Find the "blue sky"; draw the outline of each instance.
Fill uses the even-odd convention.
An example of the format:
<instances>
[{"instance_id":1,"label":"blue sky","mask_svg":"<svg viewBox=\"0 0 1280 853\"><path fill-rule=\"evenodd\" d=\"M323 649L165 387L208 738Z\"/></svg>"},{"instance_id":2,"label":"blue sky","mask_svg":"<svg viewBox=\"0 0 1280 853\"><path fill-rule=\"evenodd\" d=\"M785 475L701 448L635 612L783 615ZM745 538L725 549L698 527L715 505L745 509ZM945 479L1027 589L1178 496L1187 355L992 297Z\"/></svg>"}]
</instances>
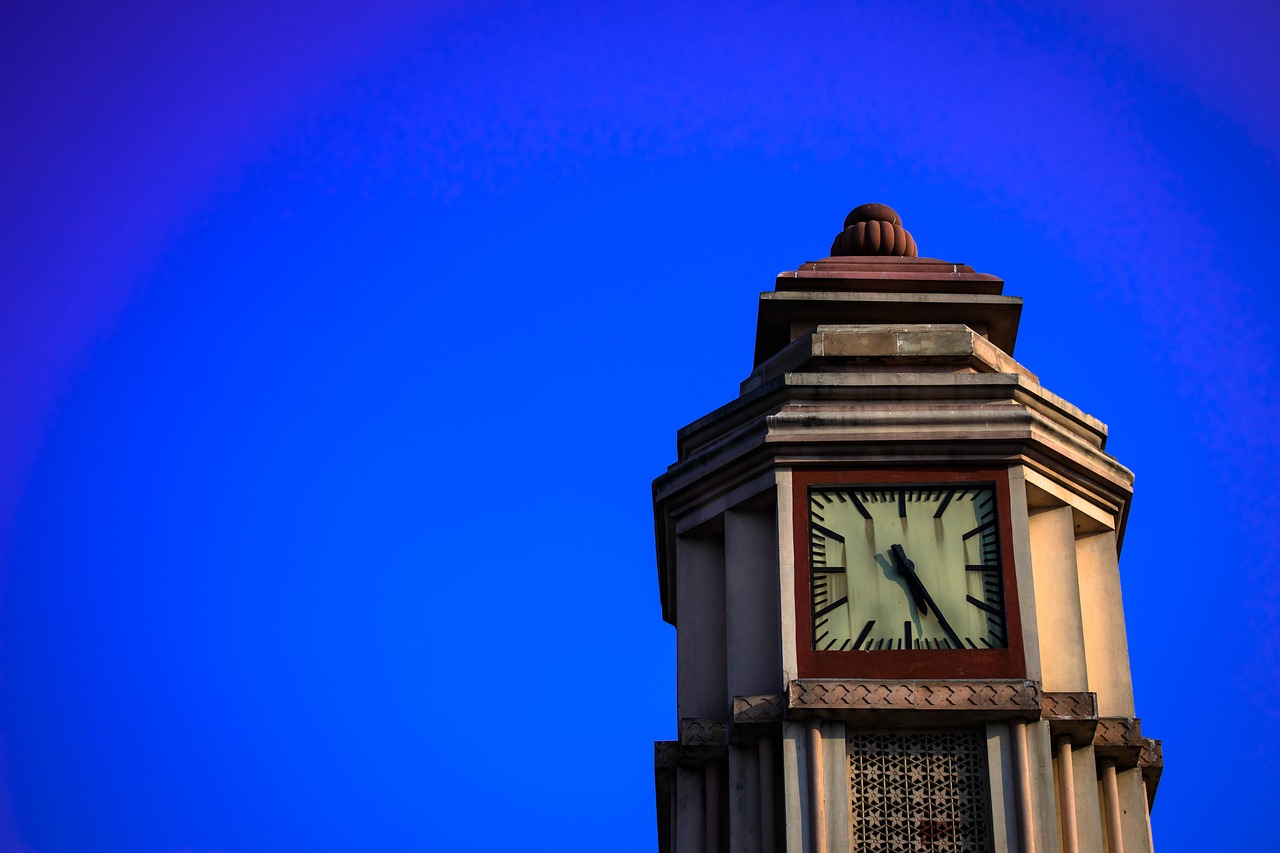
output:
<instances>
[{"instance_id":1,"label":"blue sky","mask_svg":"<svg viewBox=\"0 0 1280 853\"><path fill-rule=\"evenodd\" d=\"M1040 4L608 6L487 2L422 5L386 3L36 4L0 10L0 277L0 747L0 850L36 852L598 849L654 850L651 741L674 736L674 633L659 617L649 484L674 458L674 430L733 397L751 367L756 297L779 272L824 255L847 210L872 199L895 206L925 255L974 265L1026 300L1016 356L1051 389L1112 426L1109 449L1138 475L1121 567L1139 714L1168 761L1153 820L1159 850L1263 849L1280 769L1276 676L1280 666L1275 297L1271 253L1278 194L1277 13L1262 4ZM1226 753L1248 784L1220 784Z\"/></svg>"}]
</instances>

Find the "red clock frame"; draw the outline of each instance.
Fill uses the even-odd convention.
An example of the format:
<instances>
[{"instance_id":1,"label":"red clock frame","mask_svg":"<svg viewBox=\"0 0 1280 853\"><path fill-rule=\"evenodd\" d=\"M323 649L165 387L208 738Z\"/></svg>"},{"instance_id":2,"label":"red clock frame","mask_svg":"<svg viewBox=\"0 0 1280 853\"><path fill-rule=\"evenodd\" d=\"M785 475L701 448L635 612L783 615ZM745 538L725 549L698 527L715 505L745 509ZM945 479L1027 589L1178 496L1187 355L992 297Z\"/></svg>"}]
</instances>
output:
<instances>
[{"instance_id":1,"label":"red clock frame","mask_svg":"<svg viewBox=\"0 0 1280 853\"><path fill-rule=\"evenodd\" d=\"M1012 534L1009 476L1007 469L885 470L850 469L811 471L800 470L793 472L792 501L795 556L795 604L798 676L804 678L967 679L1024 678L1026 670ZM1005 624L1008 646L1000 649L928 649L861 651L814 650L810 590L811 586L809 488L814 485L925 485L941 483L991 484L996 488L999 551L1005 606Z\"/></svg>"}]
</instances>

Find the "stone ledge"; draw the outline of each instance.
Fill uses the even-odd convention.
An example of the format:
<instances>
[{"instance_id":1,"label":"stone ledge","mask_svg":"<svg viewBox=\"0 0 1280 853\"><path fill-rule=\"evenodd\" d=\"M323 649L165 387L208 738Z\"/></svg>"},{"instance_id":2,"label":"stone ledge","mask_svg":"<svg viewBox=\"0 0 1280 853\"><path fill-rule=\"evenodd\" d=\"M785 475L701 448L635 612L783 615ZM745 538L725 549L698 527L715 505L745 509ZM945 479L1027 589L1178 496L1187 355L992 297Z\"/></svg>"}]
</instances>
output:
<instances>
[{"instance_id":1,"label":"stone ledge","mask_svg":"<svg viewBox=\"0 0 1280 853\"><path fill-rule=\"evenodd\" d=\"M655 772L673 769L677 766L684 767L699 767L709 762L723 760L726 754L728 726L724 721L708 718L682 718L679 722L679 741L655 741Z\"/></svg>"},{"instance_id":2,"label":"stone ledge","mask_svg":"<svg viewBox=\"0 0 1280 853\"><path fill-rule=\"evenodd\" d=\"M675 741L654 741L654 762L655 772L672 772L678 763L679 753L679 744Z\"/></svg>"},{"instance_id":3,"label":"stone ledge","mask_svg":"<svg viewBox=\"0 0 1280 853\"><path fill-rule=\"evenodd\" d=\"M1138 765L1141 769L1143 778L1147 791L1149 807L1153 804L1163 770L1162 741L1148 738L1143 738L1144 743L1139 755Z\"/></svg>"},{"instance_id":4,"label":"stone ledge","mask_svg":"<svg viewBox=\"0 0 1280 853\"><path fill-rule=\"evenodd\" d=\"M935 259L886 256L837 256L804 263L796 270L777 274L775 287L777 291L799 290L950 293L1000 295L1003 290L1004 281L993 275L975 272L972 266Z\"/></svg>"},{"instance_id":5,"label":"stone ledge","mask_svg":"<svg viewBox=\"0 0 1280 853\"><path fill-rule=\"evenodd\" d=\"M793 330L801 332L825 323L858 325L892 323L920 324L939 323L963 323L988 338L996 347L1011 355L1014 349L1022 303L1020 297L970 294L905 292L794 291L761 292L759 299L754 365L762 364L797 337Z\"/></svg>"},{"instance_id":6,"label":"stone ledge","mask_svg":"<svg viewBox=\"0 0 1280 853\"><path fill-rule=\"evenodd\" d=\"M1095 751L1100 759L1109 759L1122 769L1138 767L1143 748L1148 746L1147 739L1142 737L1140 720L1136 718L1120 717L1104 717L1099 719L1093 740Z\"/></svg>"},{"instance_id":7,"label":"stone ledge","mask_svg":"<svg viewBox=\"0 0 1280 853\"><path fill-rule=\"evenodd\" d=\"M682 747L724 746L726 739L726 727L724 721L708 718L684 718L679 721L679 742Z\"/></svg>"},{"instance_id":8,"label":"stone ledge","mask_svg":"<svg viewBox=\"0 0 1280 853\"><path fill-rule=\"evenodd\" d=\"M961 712L994 718L1001 717L1038 718L1041 712L1041 692L1033 682L1022 680L995 680L966 682L802 679L790 683L787 696L789 709L813 712L860 712L913 711L931 715Z\"/></svg>"},{"instance_id":9,"label":"stone ledge","mask_svg":"<svg viewBox=\"0 0 1280 853\"><path fill-rule=\"evenodd\" d=\"M740 384L740 394L745 395L788 373L803 372L810 363L834 360L847 368L856 366L859 370L892 371L908 366L928 365L953 371L962 370L983 373L1009 373L1022 375L1038 385L1036 376L969 326L957 323L921 324L820 325L812 331L798 337L764 362L755 367L749 377Z\"/></svg>"},{"instance_id":10,"label":"stone ledge","mask_svg":"<svg viewBox=\"0 0 1280 853\"><path fill-rule=\"evenodd\" d=\"M732 710L734 725L768 724L781 722L784 717L787 704L785 695L780 694L740 696L734 698Z\"/></svg>"},{"instance_id":11,"label":"stone ledge","mask_svg":"<svg viewBox=\"0 0 1280 853\"><path fill-rule=\"evenodd\" d=\"M1092 743L1098 722L1096 694L1091 692L1044 692L1042 696L1041 718L1049 722L1052 736L1066 735L1075 746L1085 746Z\"/></svg>"}]
</instances>

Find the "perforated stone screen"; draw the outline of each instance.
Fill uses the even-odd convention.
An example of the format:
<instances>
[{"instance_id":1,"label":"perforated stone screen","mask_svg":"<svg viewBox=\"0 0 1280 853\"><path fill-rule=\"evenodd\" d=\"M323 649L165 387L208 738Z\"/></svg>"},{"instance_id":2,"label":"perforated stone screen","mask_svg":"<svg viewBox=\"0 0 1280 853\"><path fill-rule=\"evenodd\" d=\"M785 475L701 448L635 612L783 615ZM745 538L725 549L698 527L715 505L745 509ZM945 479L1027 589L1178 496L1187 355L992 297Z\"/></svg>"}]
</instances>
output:
<instances>
[{"instance_id":1,"label":"perforated stone screen","mask_svg":"<svg viewBox=\"0 0 1280 853\"><path fill-rule=\"evenodd\" d=\"M851 838L853 851L924 851L928 853L990 853L989 801L984 738L976 731L897 731L851 734L847 740L851 812Z\"/></svg>"}]
</instances>

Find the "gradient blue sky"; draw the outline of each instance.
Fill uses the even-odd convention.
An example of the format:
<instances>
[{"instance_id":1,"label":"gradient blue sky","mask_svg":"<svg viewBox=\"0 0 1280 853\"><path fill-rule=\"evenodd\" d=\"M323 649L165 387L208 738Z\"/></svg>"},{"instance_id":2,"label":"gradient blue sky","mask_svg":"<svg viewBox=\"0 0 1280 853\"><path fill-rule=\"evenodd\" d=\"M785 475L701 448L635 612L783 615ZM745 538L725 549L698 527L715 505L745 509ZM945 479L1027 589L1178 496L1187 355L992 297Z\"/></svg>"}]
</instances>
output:
<instances>
[{"instance_id":1,"label":"gradient blue sky","mask_svg":"<svg viewBox=\"0 0 1280 853\"><path fill-rule=\"evenodd\" d=\"M756 296L779 271L824 255L847 209L871 199L895 205L926 255L975 265L1027 299L1017 356L1054 391L1112 425L1111 450L1138 475L1122 566L1139 714L1168 761L1153 819L1158 850L1271 849L1280 770L1280 584L1274 242L1280 186L1280 14L1264 2L973 4L679 4L315 2L77 4L53 1L0 8L0 852L655 850L650 742L674 736L674 632L659 619L649 484L674 458L674 430L731 398L750 369Z\"/></svg>"}]
</instances>

